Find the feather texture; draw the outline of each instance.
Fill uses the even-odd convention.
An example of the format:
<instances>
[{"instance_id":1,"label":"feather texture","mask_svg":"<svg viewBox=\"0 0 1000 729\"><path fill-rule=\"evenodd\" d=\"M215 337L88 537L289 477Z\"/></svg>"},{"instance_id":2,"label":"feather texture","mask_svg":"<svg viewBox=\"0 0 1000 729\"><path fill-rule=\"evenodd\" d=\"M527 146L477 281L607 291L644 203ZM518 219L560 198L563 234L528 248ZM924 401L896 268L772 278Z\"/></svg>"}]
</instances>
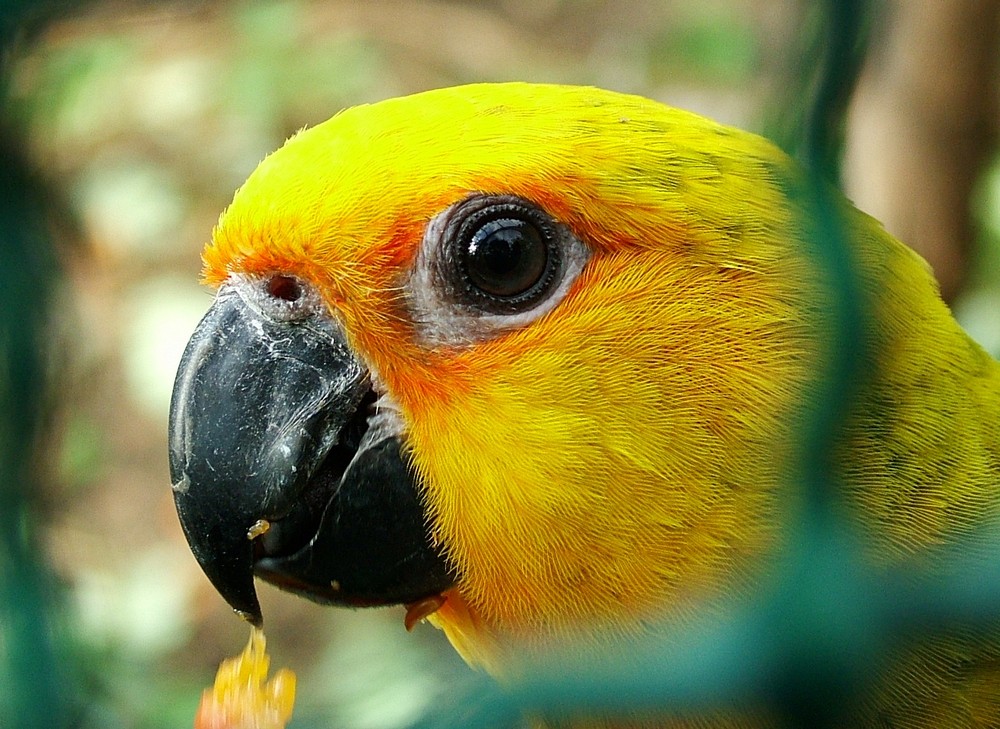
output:
<instances>
[{"instance_id":1,"label":"feather texture","mask_svg":"<svg viewBox=\"0 0 1000 729\"><path fill-rule=\"evenodd\" d=\"M520 84L485 84L435 91L348 110L292 138L259 166L226 210L205 253L205 279L216 284L231 274L297 274L317 287L403 418L434 536L461 577L435 620L466 659L502 675L516 670L516 658L568 640L605 643L642 632L651 622L682 621L711 597L752 595L780 544L789 513L785 486L798 451L798 431L828 345L826 315L834 294L823 289L803 239L809 223L793 202L802 174L782 152L763 139L651 101L589 88ZM926 558L996 518L1000 485L1000 367L961 331L946 308L923 261L845 201L842 209L858 271L870 300L868 376L842 441L831 444L875 563L885 565ZM516 195L536 203L589 247L592 256L559 305L531 323L464 346L429 346L421 340L404 287L432 217L475 192ZM853 726L997 726L1000 712L1000 642L972 645L957 638L917 646L903 657ZM698 726L756 726L756 720L739 717Z\"/></svg>"}]
</instances>

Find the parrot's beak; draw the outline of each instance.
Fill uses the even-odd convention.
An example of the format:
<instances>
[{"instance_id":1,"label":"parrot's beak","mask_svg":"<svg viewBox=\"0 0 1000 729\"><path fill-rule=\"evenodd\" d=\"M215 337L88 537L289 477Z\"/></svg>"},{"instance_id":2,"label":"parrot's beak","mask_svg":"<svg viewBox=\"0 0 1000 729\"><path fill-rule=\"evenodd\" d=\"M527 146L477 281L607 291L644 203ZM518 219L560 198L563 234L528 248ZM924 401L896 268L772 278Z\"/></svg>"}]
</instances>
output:
<instances>
[{"instance_id":1,"label":"parrot's beak","mask_svg":"<svg viewBox=\"0 0 1000 729\"><path fill-rule=\"evenodd\" d=\"M319 602L357 606L408 603L442 593L454 582L445 561L430 539L416 478L404 451L400 421L391 411L378 413L368 370L351 351L339 327L321 305L310 307L275 298L266 280L234 279L224 285L187 345L174 386L170 417L170 471L180 522L195 557L221 596L248 621L259 626L262 620L253 574Z\"/></svg>"}]
</instances>

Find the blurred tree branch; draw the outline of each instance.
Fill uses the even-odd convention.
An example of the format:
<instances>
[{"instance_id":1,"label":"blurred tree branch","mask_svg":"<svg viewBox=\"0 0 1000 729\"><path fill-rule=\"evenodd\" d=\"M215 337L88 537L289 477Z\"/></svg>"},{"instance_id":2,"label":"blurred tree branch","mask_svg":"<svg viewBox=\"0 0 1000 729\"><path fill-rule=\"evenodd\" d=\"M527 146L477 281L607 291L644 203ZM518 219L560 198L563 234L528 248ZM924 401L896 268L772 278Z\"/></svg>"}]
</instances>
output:
<instances>
[{"instance_id":1,"label":"blurred tree branch","mask_svg":"<svg viewBox=\"0 0 1000 729\"><path fill-rule=\"evenodd\" d=\"M873 50L858 87L850 119L845 167L847 192L884 224L888 230L922 254L934 269L945 299L951 301L963 285L975 230L969 211L975 185L994 152L997 133L997 62L1000 45L1000 0L892 0L888 4L887 29L874 35L885 40Z\"/></svg>"}]
</instances>

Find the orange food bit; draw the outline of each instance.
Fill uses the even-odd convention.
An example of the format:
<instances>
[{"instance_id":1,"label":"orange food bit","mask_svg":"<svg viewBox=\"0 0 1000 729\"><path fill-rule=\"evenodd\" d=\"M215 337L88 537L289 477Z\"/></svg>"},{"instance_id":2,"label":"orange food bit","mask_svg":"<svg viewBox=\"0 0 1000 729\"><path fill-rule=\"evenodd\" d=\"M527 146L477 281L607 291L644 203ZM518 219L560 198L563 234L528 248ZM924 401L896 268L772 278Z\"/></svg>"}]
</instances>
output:
<instances>
[{"instance_id":1,"label":"orange food bit","mask_svg":"<svg viewBox=\"0 0 1000 729\"><path fill-rule=\"evenodd\" d=\"M416 624L430 615L438 611L446 602L446 598L442 595L434 595L406 605L406 613L404 619L404 625L407 632L412 631Z\"/></svg>"},{"instance_id":2,"label":"orange food bit","mask_svg":"<svg viewBox=\"0 0 1000 729\"><path fill-rule=\"evenodd\" d=\"M263 631L253 627L247 646L239 656L224 660L220 666L213 687L204 691L194 722L194 729L284 729L292 714L295 694L296 676L291 670L284 668L277 671L271 681L266 681L270 659L266 652L266 641Z\"/></svg>"},{"instance_id":3,"label":"orange food bit","mask_svg":"<svg viewBox=\"0 0 1000 729\"><path fill-rule=\"evenodd\" d=\"M260 519L253 524L248 530L247 535L248 540L252 540L267 533L270 529L270 522L264 519Z\"/></svg>"}]
</instances>

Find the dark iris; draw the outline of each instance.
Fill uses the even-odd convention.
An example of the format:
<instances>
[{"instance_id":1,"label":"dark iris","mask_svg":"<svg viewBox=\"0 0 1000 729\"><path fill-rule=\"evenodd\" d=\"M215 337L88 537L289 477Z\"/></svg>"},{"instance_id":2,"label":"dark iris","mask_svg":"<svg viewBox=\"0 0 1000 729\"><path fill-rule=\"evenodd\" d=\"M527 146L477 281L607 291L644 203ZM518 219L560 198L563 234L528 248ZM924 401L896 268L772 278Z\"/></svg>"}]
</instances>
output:
<instances>
[{"instance_id":1,"label":"dark iris","mask_svg":"<svg viewBox=\"0 0 1000 729\"><path fill-rule=\"evenodd\" d=\"M454 206L446 219L444 254L440 260L441 282L456 302L482 312L500 315L516 314L530 310L544 300L558 284L563 270L560 227L554 219L531 201L510 195L474 195Z\"/></svg>"},{"instance_id":2,"label":"dark iris","mask_svg":"<svg viewBox=\"0 0 1000 729\"><path fill-rule=\"evenodd\" d=\"M465 251L465 267L469 282L476 288L490 296L506 299L520 297L536 286L548 270L548 245L541 232L529 221L513 218L499 218L488 221L478 228L472 236Z\"/></svg>"}]
</instances>

